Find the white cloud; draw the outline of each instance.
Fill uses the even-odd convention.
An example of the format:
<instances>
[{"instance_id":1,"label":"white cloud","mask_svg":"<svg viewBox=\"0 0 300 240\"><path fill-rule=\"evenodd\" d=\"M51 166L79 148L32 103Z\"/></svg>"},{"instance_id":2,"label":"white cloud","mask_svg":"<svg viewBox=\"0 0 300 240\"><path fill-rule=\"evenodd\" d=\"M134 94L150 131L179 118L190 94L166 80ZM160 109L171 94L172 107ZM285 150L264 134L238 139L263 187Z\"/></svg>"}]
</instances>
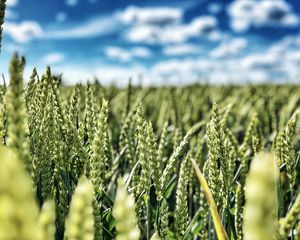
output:
<instances>
[{"instance_id":1,"label":"white cloud","mask_svg":"<svg viewBox=\"0 0 300 240\"><path fill-rule=\"evenodd\" d=\"M237 39L232 39L228 41L222 42L218 47L211 51L210 55L215 58L221 58L232 57L238 55L243 49L247 47L248 43L247 39L243 38L235 38Z\"/></svg>"},{"instance_id":2,"label":"white cloud","mask_svg":"<svg viewBox=\"0 0 300 240\"><path fill-rule=\"evenodd\" d=\"M133 6L130 6L122 12L117 14L118 18L124 23L129 25L129 30L125 33L125 37L132 42L140 42L153 44L182 43L192 38L204 37L211 40L219 40L220 36L218 29L217 31L218 24L217 19L213 16L201 16L194 19L189 23L182 23L183 14L183 10L179 8L160 7L154 8L141 8Z\"/></svg>"},{"instance_id":3,"label":"white cloud","mask_svg":"<svg viewBox=\"0 0 300 240\"><path fill-rule=\"evenodd\" d=\"M248 69L254 69L271 70L275 68L280 63L280 59L278 58L277 54L267 53L261 53L259 54L252 54L247 56L242 60L241 65L243 68Z\"/></svg>"},{"instance_id":4,"label":"white cloud","mask_svg":"<svg viewBox=\"0 0 300 240\"><path fill-rule=\"evenodd\" d=\"M288 62L292 62L298 64L300 64L300 50L295 50L297 51L287 51L285 57L285 58L287 61Z\"/></svg>"},{"instance_id":5,"label":"white cloud","mask_svg":"<svg viewBox=\"0 0 300 240\"><path fill-rule=\"evenodd\" d=\"M284 37L283 39L277 42L270 47L270 50L275 51L273 52L283 53L288 49L298 50L300 46L300 34L298 35L292 35Z\"/></svg>"},{"instance_id":6,"label":"white cloud","mask_svg":"<svg viewBox=\"0 0 300 240\"><path fill-rule=\"evenodd\" d=\"M167 46L163 49L163 53L168 56L174 56L187 55L198 54L200 51L200 47L196 45L192 44L176 44L178 45L173 45Z\"/></svg>"},{"instance_id":7,"label":"white cloud","mask_svg":"<svg viewBox=\"0 0 300 240\"><path fill-rule=\"evenodd\" d=\"M63 81L67 84L73 84L76 82L85 82L96 77L100 80L102 84L116 84L119 86L126 86L130 77L132 78L134 83L140 83L144 85L163 85L174 84L179 85L184 84L188 84L201 81L208 81L215 84L237 83L237 84L249 81L254 82L263 82L270 79L268 73L262 70L246 70L239 68L229 68L230 65L237 62L231 61L227 63L223 61L209 59L193 58L187 59L175 59L166 61L162 61L149 68L146 68L142 66L134 65L130 67L126 67L102 64L98 64L96 68L88 66L80 65L59 64L52 67L53 74L59 74L63 73Z\"/></svg>"},{"instance_id":8,"label":"white cloud","mask_svg":"<svg viewBox=\"0 0 300 240\"><path fill-rule=\"evenodd\" d=\"M251 27L262 27L266 26L281 27L294 27L299 25L299 19L297 15L293 11L291 7L288 3L283 0L245 0L236 0L228 7L228 13L231 18L231 25L232 29L238 32L242 32L247 30Z\"/></svg>"},{"instance_id":9,"label":"white cloud","mask_svg":"<svg viewBox=\"0 0 300 240\"><path fill-rule=\"evenodd\" d=\"M140 66L134 66L131 68L127 68L125 67L100 64L96 67L91 68L88 66L77 64L59 64L50 68L54 74L63 74L63 83L69 85L80 82L85 83L89 80L89 81L93 81L96 76L100 80L101 84L116 84L119 86L127 86L130 77L132 78L134 85L138 83L141 75L145 75L146 69ZM26 76L30 76L31 72L27 72ZM41 68L39 72L43 72L43 68Z\"/></svg>"},{"instance_id":10,"label":"white cloud","mask_svg":"<svg viewBox=\"0 0 300 240\"><path fill-rule=\"evenodd\" d=\"M25 43L37 38L41 37L43 35L43 31L41 27L37 22L33 21L24 21L20 23L16 23L8 22L8 21L4 23L4 32L11 36L16 42L21 43Z\"/></svg>"},{"instance_id":11,"label":"white cloud","mask_svg":"<svg viewBox=\"0 0 300 240\"><path fill-rule=\"evenodd\" d=\"M196 82L208 82L212 84L223 84L234 83L239 84L244 83L247 81L252 81L250 71L246 71L240 68L236 68L235 66L238 66L238 61L234 60L227 61L211 59L209 58L206 59L199 57L196 58L176 59L165 61L160 62L154 66L152 70L154 75L160 79L160 83L177 84L188 84Z\"/></svg>"},{"instance_id":12,"label":"white cloud","mask_svg":"<svg viewBox=\"0 0 300 240\"><path fill-rule=\"evenodd\" d=\"M262 2L261 2L259 7L261 8L261 11L257 11L257 24L263 26L261 25L265 25L284 26L296 26L299 24L299 20L298 16L293 13L291 8L289 4L283 0L272 1L270 0L266 0Z\"/></svg>"},{"instance_id":13,"label":"white cloud","mask_svg":"<svg viewBox=\"0 0 300 240\"><path fill-rule=\"evenodd\" d=\"M191 23L187 24L181 24L169 25L161 27L152 25L142 25L136 26L130 29L126 36L127 39L132 42L143 42L152 44L157 43L163 44L168 43L181 43L186 41L191 38L200 38L198 37L206 38L212 40L219 40L220 38L219 31L217 30L218 24L216 18L212 16L202 16L194 19Z\"/></svg>"},{"instance_id":14,"label":"white cloud","mask_svg":"<svg viewBox=\"0 0 300 240\"><path fill-rule=\"evenodd\" d=\"M153 75L158 79L161 84L187 84L203 80L210 74L216 71L216 67L221 65L216 65L216 62L208 59L198 58L190 58L182 59L176 58L170 60L164 61L158 62L160 63L155 64L151 70Z\"/></svg>"},{"instance_id":15,"label":"white cloud","mask_svg":"<svg viewBox=\"0 0 300 240\"><path fill-rule=\"evenodd\" d=\"M100 16L102 17L93 18L85 22L61 29L45 31L43 38L50 39L80 39L93 37L98 36L103 36L111 33L116 31L121 27L118 21L117 21L113 18L106 16Z\"/></svg>"},{"instance_id":16,"label":"white cloud","mask_svg":"<svg viewBox=\"0 0 300 240\"><path fill-rule=\"evenodd\" d=\"M189 37L206 36L212 39L216 37L215 35L217 31L216 32L218 25L217 19L213 16L202 16L195 19L188 25L183 28L184 31L188 38Z\"/></svg>"},{"instance_id":17,"label":"white cloud","mask_svg":"<svg viewBox=\"0 0 300 240\"><path fill-rule=\"evenodd\" d=\"M257 53L249 55L240 61L240 66L244 69L252 71L259 71L263 72L269 76L277 81L283 82L288 81L292 81L295 79L299 79L300 75L300 53L299 48L300 44L300 40L299 36L285 38L269 47L265 52Z\"/></svg>"},{"instance_id":18,"label":"white cloud","mask_svg":"<svg viewBox=\"0 0 300 240\"><path fill-rule=\"evenodd\" d=\"M268 82L272 81L278 83L293 82L300 77L300 53L299 48L295 48L294 44L299 45L296 41L297 37L296 36L292 42L291 38L287 38L274 44L265 50L249 54L242 57L236 57L230 58L225 61L222 59L217 59L213 62L211 58L206 61L211 65L216 65L211 70L209 77L212 81L218 81L215 78L217 73L223 73L223 80L226 78L230 82L242 83L249 82L255 83Z\"/></svg>"},{"instance_id":19,"label":"white cloud","mask_svg":"<svg viewBox=\"0 0 300 240\"><path fill-rule=\"evenodd\" d=\"M129 52L128 52L121 48L117 47L107 47L105 50L105 54L110 58L114 59L118 59L118 60L126 62L127 61L131 60L131 56L130 56Z\"/></svg>"},{"instance_id":20,"label":"white cloud","mask_svg":"<svg viewBox=\"0 0 300 240\"><path fill-rule=\"evenodd\" d=\"M300 76L300 53L299 49L300 43L300 36L296 36L293 38L289 37L284 39L264 50L263 50L243 56L233 55L225 61L221 58L200 57L178 58L159 62L152 67L149 74L150 76L154 76L160 79L160 83L164 83L164 82L176 84L207 80L211 83L218 84L232 83L241 84L249 82L253 83L274 82L280 83L287 82L295 82ZM231 53L232 49L224 51L228 51ZM243 45L241 40L240 46Z\"/></svg>"},{"instance_id":21,"label":"white cloud","mask_svg":"<svg viewBox=\"0 0 300 240\"><path fill-rule=\"evenodd\" d=\"M120 19L125 23L129 24L133 24L160 25L166 25L180 22L183 14L182 10L178 8L161 7L153 8L141 8L133 6L131 6L126 8L123 12L119 14Z\"/></svg>"},{"instance_id":22,"label":"white cloud","mask_svg":"<svg viewBox=\"0 0 300 240\"><path fill-rule=\"evenodd\" d=\"M142 25L144 26L140 26L134 27L131 29L129 31L126 35L126 37L129 41L133 42L137 42L154 43L158 41L159 41L161 30L159 27L147 25Z\"/></svg>"},{"instance_id":23,"label":"white cloud","mask_svg":"<svg viewBox=\"0 0 300 240\"><path fill-rule=\"evenodd\" d=\"M10 7L16 6L18 4L18 0L7 0L6 3L7 6Z\"/></svg>"},{"instance_id":24,"label":"white cloud","mask_svg":"<svg viewBox=\"0 0 300 240\"><path fill-rule=\"evenodd\" d=\"M144 58L148 58L152 55L151 51L147 48L141 47L136 47L132 49L131 50L131 54L135 57Z\"/></svg>"},{"instance_id":25,"label":"white cloud","mask_svg":"<svg viewBox=\"0 0 300 240\"><path fill-rule=\"evenodd\" d=\"M199 68L200 66L196 61L192 60L185 60L181 61L178 59L171 59L173 60L162 61L154 65L153 69L157 74L162 75L168 75L176 73L189 73Z\"/></svg>"},{"instance_id":26,"label":"white cloud","mask_svg":"<svg viewBox=\"0 0 300 240\"><path fill-rule=\"evenodd\" d=\"M37 22L33 21L24 21L20 23L15 23L7 20L4 24L4 32L11 36L16 42L22 43L26 43L34 39L81 39L94 37L99 36L104 36L113 33L117 31L121 28L120 22L110 16L102 16L100 17L90 19L85 22L77 24L70 25L67 27L61 28L61 25L58 25L54 28L47 28L47 26L43 27ZM63 12L61 16L56 16L57 20L61 21L65 18Z\"/></svg>"},{"instance_id":27,"label":"white cloud","mask_svg":"<svg viewBox=\"0 0 300 240\"><path fill-rule=\"evenodd\" d=\"M79 0L65 0L65 4L69 6L74 6L78 4Z\"/></svg>"},{"instance_id":28,"label":"white cloud","mask_svg":"<svg viewBox=\"0 0 300 240\"><path fill-rule=\"evenodd\" d=\"M145 68L140 66L134 66L131 68L122 67L118 66L108 66L102 65L104 66L100 66L96 69L95 76L96 76L100 79L101 83L108 84L114 83L118 85L119 86L125 86L127 85L130 78L132 78L134 84L138 83L141 76L145 76L146 74L145 73L147 72Z\"/></svg>"},{"instance_id":29,"label":"white cloud","mask_svg":"<svg viewBox=\"0 0 300 240\"><path fill-rule=\"evenodd\" d=\"M176 59L165 61L160 62L154 66L151 70L153 76L156 76L160 84L166 83L169 84L187 84L197 82L208 82L212 84L229 84L227 83L242 84L247 82L258 83L265 82L270 80L269 72L262 69L247 69L239 66L239 62L242 59L233 59L228 61L211 59L195 58L191 58L187 59Z\"/></svg>"},{"instance_id":30,"label":"white cloud","mask_svg":"<svg viewBox=\"0 0 300 240\"><path fill-rule=\"evenodd\" d=\"M163 60L148 67L139 66L137 62L133 62L127 67L102 64L97 64L97 67L85 65L64 65L60 64L54 65L54 73L64 73L64 80L68 83L74 83L75 81L91 79L95 76L105 83L115 83L121 86L126 85L130 77L133 77L136 84L141 78L144 85L181 84L187 84L200 81L215 84L229 84L227 83L241 84L249 82L254 83L262 83L271 81L280 83L288 81L292 82L299 78L300 74L300 53L299 48L293 48L300 45L299 36L294 36L294 38L290 37L282 40L266 49L246 55L233 55L225 61L221 58L204 57L199 55L186 57L179 56L168 60ZM120 52L126 52L127 56L123 57L125 60L130 58L134 48L126 49L118 48L114 56L120 59ZM231 39L232 42L237 39Z\"/></svg>"},{"instance_id":31,"label":"white cloud","mask_svg":"<svg viewBox=\"0 0 300 240\"><path fill-rule=\"evenodd\" d=\"M65 58L64 54L57 52L53 52L48 54L42 58L42 62L46 65L52 65L63 62Z\"/></svg>"},{"instance_id":32,"label":"white cloud","mask_svg":"<svg viewBox=\"0 0 300 240\"><path fill-rule=\"evenodd\" d=\"M58 75L62 74L64 84L71 85L79 82L86 83L88 79L89 80L93 79L95 75L94 74L94 70L82 65L74 64L56 64L58 65L51 66L52 73L56 75ZM43 71L44 68L41 69L43 70L38 72L43 72L44 70Z\"/></svg>"},{"instance_id":33,"label":"white cloud","mask_svg":"<svg viewBox=\"0 0 300 240\"><path fill-rule=\"evenodd\" d=\"M108 47L105 49L105 53L109 58L116 59L123 62L127 62L133 59L134 58L149 58L151 55L151 53L149 49L142 47L136 47L129 50L118 47L114 47L110 46L112 47Z\"/></svg>"}]
</instances>

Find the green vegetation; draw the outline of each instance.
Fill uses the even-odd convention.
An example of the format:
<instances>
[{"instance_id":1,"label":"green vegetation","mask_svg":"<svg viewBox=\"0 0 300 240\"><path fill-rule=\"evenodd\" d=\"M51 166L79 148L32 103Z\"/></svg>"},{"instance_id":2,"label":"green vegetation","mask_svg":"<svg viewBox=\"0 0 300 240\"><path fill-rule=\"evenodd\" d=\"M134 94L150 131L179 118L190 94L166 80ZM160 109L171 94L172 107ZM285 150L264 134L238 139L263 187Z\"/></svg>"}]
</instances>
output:
<instances>
[{"instance_id":1,"label":"green vegetation","mask_svg":"<svg viewBox=\"0 0 300 240\"><path fill-rule=\"evenodd\" d=\"M60 77L53 76L49 67L40 77L35 69L25 85L23 75L25 60L15 54L10 65L10 85L0 85L0 240L107 240L111 239L124 240L145 239L149 240L236 239L254 240L273 239L300 239L300 151L300 123L299 119L300 86L292 85L222 86L197 85L181 87L151 87L131 86L130 81L127 88L119 88L114 86L104 87L97 80L86 85L62 86ZM0 11L0 24L3 20L5 6Z\"/></svg>"},{"instance_id":2,"label":"green vegetation","mask_svg":"<svg viewBox=\"0 0 300 240\"><path fill-rule=\"evenodd\" d=\"M128 88L104 87L96 81L87 85L63 86L60 78L52 75L50 68L40 77L35 69L29 81L24 87L23 71L25 61L14 54L10 67L10 86L0 86L1 165L0 184L0 239L179 239L283 239L299 237L299 174L300 124L298 117L300 98L300 87L287 85L277 86L267 85L234 87L198 86L149 88L129 85Z\"/></svg>"}]
</instances>

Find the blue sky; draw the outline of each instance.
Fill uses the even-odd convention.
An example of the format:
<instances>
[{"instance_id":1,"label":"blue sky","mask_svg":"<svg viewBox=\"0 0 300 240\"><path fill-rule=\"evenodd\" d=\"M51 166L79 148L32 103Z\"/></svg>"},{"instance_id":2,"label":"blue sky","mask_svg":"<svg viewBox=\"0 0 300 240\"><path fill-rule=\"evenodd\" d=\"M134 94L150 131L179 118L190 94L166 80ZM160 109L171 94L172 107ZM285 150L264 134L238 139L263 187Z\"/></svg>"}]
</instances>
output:
<instances>
[{"instance_id":1,"label":"blue sky","mask_svg":"<svg viewBox=\"0 0 300 240\"><path fill-rule=\"evenodd\" d=\"M7 75L8 62L15 50L27 57L26 77L27 79L33 67L37 67L39 73L43 73L46 66L50 65L55 73L63 73L64 82L69 84L98 77L103 84L114 83L125 85L131 76L136 83L142 81L143 84L185 84L194 82L229 83L294 82L299 82L300 68L300 1L292 0L168 0L135 0L129 1L117 0L7 0L6 20L4 27L3 49L0 56L1 72Z\"/></svg>"}]
</instances>

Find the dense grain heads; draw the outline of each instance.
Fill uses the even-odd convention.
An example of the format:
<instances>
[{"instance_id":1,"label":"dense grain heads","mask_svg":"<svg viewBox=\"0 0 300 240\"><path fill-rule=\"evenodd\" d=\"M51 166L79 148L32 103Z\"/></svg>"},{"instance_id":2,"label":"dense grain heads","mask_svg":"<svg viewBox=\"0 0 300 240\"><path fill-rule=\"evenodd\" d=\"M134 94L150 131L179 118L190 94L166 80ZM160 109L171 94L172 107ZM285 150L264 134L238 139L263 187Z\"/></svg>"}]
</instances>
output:
<instances>
[{"instance_id":1,"label":"dense grain heads","mask_svg":"<svg viewBox=\"0 0 300 240\"><path fill-rule=\"evenodd\" d=\"M123 179L119 178L118 181L118 188L115 200L115 202L113 210L113 217L114 217L116 221L116 225L117 235L116 240L138 240L140 237L140 231L137 225L137 221L136 214L134 208L134 204L135 204L133 196L129 195L124 185Z\"/></svg>"},{"instance_id":2,"label":"dense grain heads","mask_svg":"<svg viewBox=\"0 0 300 240\"><path fill-rule=\"evenodd\" d=\"M0 239L4 240L8 239L13 240L36 240L40 239L38 224L38 207L33 196L30 178L25 171L24 167L21 162L17 159L17 155L8 149L1 146L0 149L0 218Z\"/></svg>"},{"instance_id":3,"label":"dense grain heads","mask_svg":"<svg viewBox=\"0 0 300 240\"><path fill-rule=\"evenodd\" d=\"M244 229L244 240L260 240L265 239L272 240L276 240L276 203L277 205L276 196L276 187L278 175L278 172L273 155L265 153L259 153L254 159L251 165L250 171L246 181L245 190L246 203L244 210L244 221L243 225Z\"/></svg>"},{"instance_id":4,"label":"dense grain heads","mask_svg":"<svg viewBox=\"0 0 300 240\"><path fill-rule=\"evenodd\" d=\"M69 240L94 240L94 220L92 203L93 201L93 186L91 182L85 177L81 177L79 180L78 186L76 187L71 203L69 215L66 222L66 238Z\"/></svg>"}]
</instances>

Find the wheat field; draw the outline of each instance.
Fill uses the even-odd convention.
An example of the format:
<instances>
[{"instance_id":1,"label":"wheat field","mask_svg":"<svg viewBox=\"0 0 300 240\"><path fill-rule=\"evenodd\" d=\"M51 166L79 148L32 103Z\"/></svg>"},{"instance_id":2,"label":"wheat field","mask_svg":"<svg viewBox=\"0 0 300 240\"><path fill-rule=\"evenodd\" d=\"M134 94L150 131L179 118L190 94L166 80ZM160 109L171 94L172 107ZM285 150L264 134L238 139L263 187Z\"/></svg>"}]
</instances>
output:
<instances>
[{"instance_id":1,"label":"wheat field","mask_svg":"<svg viewBox=\"0 0 300 240\"><path fill-rule=\"evenodd\" d=\"M219 86L205 85L145 87L128 83L128 87L104 86L96 79L85 85L63 86L61 76L53 75L49 66L43 74L34 69L29 80L24 78L25 59L15 53L10 63L8 84L4 81L0 89L0 240L142 240L189 240L198 239L208 240L219 239L271 240L300 239L300 122L299 118L300 90L299 85L263 85ZM1 1L0 18L4 19L5 1Z\"/></svg>"}]
</instances>

